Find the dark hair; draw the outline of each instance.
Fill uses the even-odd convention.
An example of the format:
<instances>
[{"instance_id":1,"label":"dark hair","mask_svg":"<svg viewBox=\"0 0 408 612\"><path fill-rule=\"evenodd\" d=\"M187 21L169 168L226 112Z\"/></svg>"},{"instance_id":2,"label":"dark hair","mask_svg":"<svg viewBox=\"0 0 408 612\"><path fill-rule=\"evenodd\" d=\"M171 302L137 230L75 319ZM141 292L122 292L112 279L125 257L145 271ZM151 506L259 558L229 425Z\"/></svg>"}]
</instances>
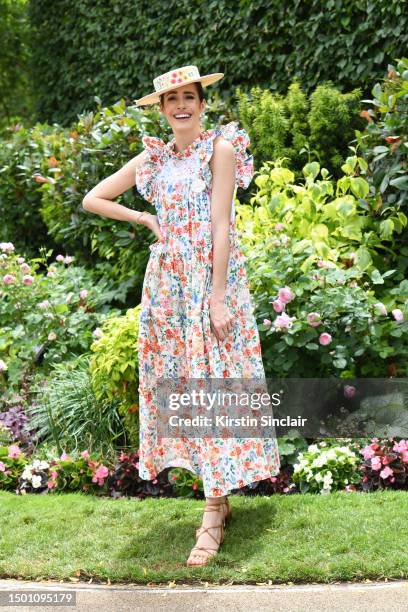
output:
<instances>
[{"instance_id":1,"label":"dark hair","mask_svg":"<svg viewBox=\"0 0 408 612\"><path fill-rule=\"evenodd\" d=\"M205 97L204 90L202 86L201 82L194 82L194 84L196 87L197 93L199 97L200 103ZM160 104L163 105L164 103L164 95L166 94L161 94L160 97Z\"/></svg>"}]
</instances>

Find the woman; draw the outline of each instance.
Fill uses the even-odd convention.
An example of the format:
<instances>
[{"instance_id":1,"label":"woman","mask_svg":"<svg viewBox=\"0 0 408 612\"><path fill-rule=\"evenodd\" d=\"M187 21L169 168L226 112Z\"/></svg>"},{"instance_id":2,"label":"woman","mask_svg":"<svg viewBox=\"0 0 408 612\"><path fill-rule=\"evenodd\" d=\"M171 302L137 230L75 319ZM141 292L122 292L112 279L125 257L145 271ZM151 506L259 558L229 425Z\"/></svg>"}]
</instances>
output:
<instances>
[{"instance_id":1,"label":"woman","mask_svg":"<svg viewBox=\"0 0 408 612\"><path fill-rule=\"evenodd\" d=\"M157 437L157 378L265 378L259 339L242 253L238 245L233 204L236 186L247 187L253 175L253 158L245 151L250 142L247 133L234 122L203 131L199 119L205 108L204 87L222 78L222 73L200 76L197 66L186 66L161 75L152 80L156 91L136 101L138 106L160 103L160 111L172 129L174 137L167 144L159 138L148 136L143 137L144 150L116 173L102 181L85 196L82 204L86 210L112 218L144 224L159 238L150 247L151 252L144 277L138 339L140 425L139 473L143 479L153 479L166 467L183 467L202 477L206 501L201 528L196 531L197 541L187 561L187 565L205 565L216 553L224 538L224 526L231 513L227 495L232 490L278 474L280 466L276 438L161 438ZM158 215L134 211L110 201L134 185L155 208Z\"/></svg>"}]
</instances>

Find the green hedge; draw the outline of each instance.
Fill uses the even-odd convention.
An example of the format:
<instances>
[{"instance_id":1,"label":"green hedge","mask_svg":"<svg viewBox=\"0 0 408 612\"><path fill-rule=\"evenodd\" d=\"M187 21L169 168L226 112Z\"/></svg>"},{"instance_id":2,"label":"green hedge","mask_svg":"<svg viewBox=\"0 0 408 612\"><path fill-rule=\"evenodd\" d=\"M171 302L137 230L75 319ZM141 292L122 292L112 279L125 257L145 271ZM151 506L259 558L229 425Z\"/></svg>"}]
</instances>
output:
<instances>
[{"instance_id":1,"label":"green hedge","mask_svg":"<svg viewBox=\"0 0 408 612\"><path fill-rule=\"evenodd\" d=\"M369 90L372 82L382 75L384 65L402 54L408 43L408 17L403 0L357 0L353 2L336 0L288 0L284 3L270 0L222 0L190 2L186 0L139 0L135 3L124 0L106 1L30 0L29 14L33 30L32 51L38 119L57 122L68 126L84 108L92 109L94 95L100 96L104 104L111 104L122 97L128 101L151 92L153 77L180 65L197 64L203 74L216 71L226 72L224 80L208 90L209 94L220 91L228 97L238 85L245 89L255 85L283 93L297 76L309 92L320 83L330 80L344 92L359 86L365 95Z\"/></svg>"}]
</instances>

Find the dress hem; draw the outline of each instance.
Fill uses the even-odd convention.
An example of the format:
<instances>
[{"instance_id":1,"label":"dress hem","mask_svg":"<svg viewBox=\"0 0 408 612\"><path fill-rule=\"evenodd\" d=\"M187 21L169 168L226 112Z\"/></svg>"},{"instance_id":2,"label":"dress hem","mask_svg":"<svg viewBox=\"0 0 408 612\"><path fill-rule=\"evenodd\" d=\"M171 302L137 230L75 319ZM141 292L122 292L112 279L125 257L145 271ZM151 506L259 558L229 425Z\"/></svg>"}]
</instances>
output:
<instances>
[{"instance_id":1,"label":"dress hem","mask_svg":"<svg viewBox=\"0 0 408 612\"><path fill-rule=\"evenodd\" d=\"M278 475L282 466L279 463L279 465L273 474L271 470L269 470L268 474L264 473L259 477L255 479L252 478L247 480L240 480L244 483L240 486L236 487L225 487L223 490L221 487L217 487L217 490L222 490L222 492L215 495L209 495L205 494L205 497L221 497L227 495L231 491L235 490L240 489L251 484L255 482L259 482L263 480L271 478ZM150 478L144 479L139 470L139 476L145 480L152 480L156 478L160 473L166 469L171 467L175 468L177 467L181 468L186 469L201 478L202 478L201 474L190 467L183 466L179 465L174 465L175 462L170 462L165 465L162 469Z\"/></svg>"}]
</instances>

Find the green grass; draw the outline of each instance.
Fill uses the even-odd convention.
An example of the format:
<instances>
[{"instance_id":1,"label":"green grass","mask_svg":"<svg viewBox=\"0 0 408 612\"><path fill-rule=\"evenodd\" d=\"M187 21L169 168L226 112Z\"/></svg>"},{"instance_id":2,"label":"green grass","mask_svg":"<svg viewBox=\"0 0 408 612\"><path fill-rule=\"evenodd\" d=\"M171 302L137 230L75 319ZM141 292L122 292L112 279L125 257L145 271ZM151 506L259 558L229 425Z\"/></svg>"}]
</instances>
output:
<instances>
[{"instance_id":1,"label":"green grass","mask_svg":"<svg viewBox=\"0 0 408 612\"><path fill-rule=\"evenodd\" d=\"M348 580L396 578L408 578L408 491L380 491L373 493L335 493L325 496L308 494L302 495L259 497L230 496L233 518L227 525L225 541L218 554L207 567L189 568L184 564L195 541L194 532L201 522L204 501L180 499L121 499L99 498L79 493L17 496L12 493L0 492L0 577L34 579L38 577L60 579L79 578L83 580L144 583L208 581L214 583L296 582L326 582Z\"/></svg>"}]
</instances>

